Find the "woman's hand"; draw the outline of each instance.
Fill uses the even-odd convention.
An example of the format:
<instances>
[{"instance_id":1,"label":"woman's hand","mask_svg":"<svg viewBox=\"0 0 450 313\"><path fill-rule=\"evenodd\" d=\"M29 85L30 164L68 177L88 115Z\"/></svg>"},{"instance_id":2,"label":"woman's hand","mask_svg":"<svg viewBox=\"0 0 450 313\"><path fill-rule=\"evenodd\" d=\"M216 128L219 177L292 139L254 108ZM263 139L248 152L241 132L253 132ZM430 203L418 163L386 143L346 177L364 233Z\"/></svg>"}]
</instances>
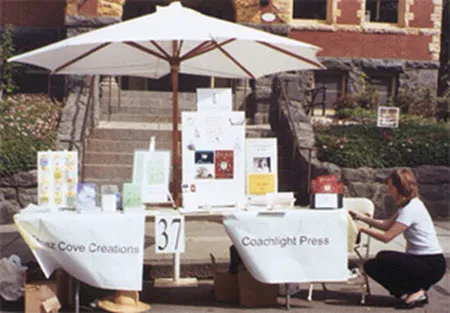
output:
<instances>
[{"instance_id":1,"label":"woman's hand","mask_svg":"<svg viewBox=\"0 0 450 313\"><path fill-rule=\"evenodd\" d=\"M361 220L363 216L363 215L357 212L350 210L348 211L353 220Z\"/></svg>"}]
</instances>

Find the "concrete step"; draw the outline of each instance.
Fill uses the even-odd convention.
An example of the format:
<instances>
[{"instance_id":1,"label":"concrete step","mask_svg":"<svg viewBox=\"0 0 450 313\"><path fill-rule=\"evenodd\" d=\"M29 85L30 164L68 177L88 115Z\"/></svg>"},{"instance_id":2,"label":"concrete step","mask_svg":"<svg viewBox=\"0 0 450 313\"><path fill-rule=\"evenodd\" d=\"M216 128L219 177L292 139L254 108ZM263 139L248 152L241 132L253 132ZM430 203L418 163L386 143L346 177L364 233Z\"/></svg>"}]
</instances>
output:
<instances>
[{"instance_id":1,"label":"concrete step","mask_svg":"<svg viewBox=\"0 0 450 313\"><path fill-rule=\"evenodd\" d=\"M91 179L107 179L111 181L119 181L126 182L132 180L132 164L125 165L123 164L84 164L84 171L83 173L84 177L88 177Z\"/></svg>"},{"instance_id":2,"label":"concrete step","mask_svg":"<svg viewBox=\"0 0 450 313\"><path fill-rule=\"evenodd\" d=\"M155 135L157 142L172 141L172 132L168 130L142 129L122 128L124 129L110 128L94 128L89 137L91 139L115 140L126 141L124 140L141 141L148 141L149 143L151 137ZM181 138L181 131L178 137Z\"/></svg>"},{"instance_id":3,"label":"concrete step","mask_svg":"<svg viewBox=\"0 0 450 313\"><path fill-rule=\"evenodd\" d=\"M110 102L109 98L100 98L100 108L120 108L133 107L145 109L147 108L164 109L166 108L172 110L172 100L166 100L150 99L130 98L120 99L120 104L118 99L112 99ZM196 110L197 106L195 102L178 101L179 110Z\"/></svg>"},{"instance_id":4,"label":"concrete step","mask_svg":"<svg viewBox=\"0 0 450 313\"><path fill-rule=\"evenodd\" d=\"M144 114L149 114L162 115L172 117L172 106L164 105L165 106L144 105L140 106L124 105L119 106L111 106L110 110L107 106L101 106L101 113L112 113L110 114L119 113ZM179 110L180 114L184 111L194 111L197 109L192 107L193 108L182 108Z\"/></svg>"},{"instance_id":5,"label":"concrete step","mask_svg":"<svg viewBox=\"0 0 450 313\"><path fill-rule=\"evenodd\" d=\"M130 140L126 141L116 140L109 140L97 139L87 139L86 149L86 153L93 152L99 153L102 152L115 152L132 153L136 150L149 149L150 140L140 141ZM156 149L161 150L171 150L171 141L161 141L156 138Z\"/></svg>"},{"instance_id":6,"label":"concrete step","mask_svg":"<svg viewBox=\"0 0 450 313\"><path fill-rule=\"evenodd\" d=\"M133 152L123 152L120 145L120 152L112 151L114 152L97 152L89 151L85 153L85 157L84 162L86 164L104 164L102 165L111 164L132 164L134 156Z\"/></svg>"},{"instance_id":7,"label":"concrete step","mask_svg":"<svg viewBox=\"0 0 450 313\"><path fill-rule=\"evenodd\" d=\"M115 121L120 122L128 122L151 123L170 123L172 120L172 116L168 114L147 113L141 112L143 113L129 113L121 112L109 114L105 112L101 114L100 118L103 120ZM179 122L182 120L179 118Z\"/></svg>"}]
</instances>

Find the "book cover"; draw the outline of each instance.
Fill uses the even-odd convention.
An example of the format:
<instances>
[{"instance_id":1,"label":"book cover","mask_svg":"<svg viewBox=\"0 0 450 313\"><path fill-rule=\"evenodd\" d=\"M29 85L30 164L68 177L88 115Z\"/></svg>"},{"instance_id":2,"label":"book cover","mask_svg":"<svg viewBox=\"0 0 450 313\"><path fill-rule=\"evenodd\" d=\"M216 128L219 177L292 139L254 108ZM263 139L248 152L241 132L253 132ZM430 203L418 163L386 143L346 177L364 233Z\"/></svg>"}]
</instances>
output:
<instances>
[{"instance_id":1,"label":"book cover","mask_svg":"<svg viewBox=\"0 0 450 313\"><path fill-rule=\"evenodd\" d=\"M214 160L215 168L215 178L218 179L233 179L234 165L234 152L231 150L218 150L216 151L215 152L215 162Z\"/></svg>"}]
</instances>

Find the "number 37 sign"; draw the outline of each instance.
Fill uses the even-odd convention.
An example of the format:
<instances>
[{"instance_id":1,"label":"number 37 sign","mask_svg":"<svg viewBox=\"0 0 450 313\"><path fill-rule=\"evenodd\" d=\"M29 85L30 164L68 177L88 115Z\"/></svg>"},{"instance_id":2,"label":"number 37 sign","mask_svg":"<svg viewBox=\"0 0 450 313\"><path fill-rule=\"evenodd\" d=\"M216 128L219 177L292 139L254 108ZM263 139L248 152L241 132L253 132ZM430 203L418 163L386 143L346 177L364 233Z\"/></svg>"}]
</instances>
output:
<instances>
[{"instance_id":1,"label":"number 37 sign","mask_svg":"<svg viewBox=\"0 0 450 313\"><path fill-rule=\"evenodd\" d=\"M185 249L184 217L175 215L173 216L155 216L155 253L183 253Z\"/></svg>"}]
</instances>

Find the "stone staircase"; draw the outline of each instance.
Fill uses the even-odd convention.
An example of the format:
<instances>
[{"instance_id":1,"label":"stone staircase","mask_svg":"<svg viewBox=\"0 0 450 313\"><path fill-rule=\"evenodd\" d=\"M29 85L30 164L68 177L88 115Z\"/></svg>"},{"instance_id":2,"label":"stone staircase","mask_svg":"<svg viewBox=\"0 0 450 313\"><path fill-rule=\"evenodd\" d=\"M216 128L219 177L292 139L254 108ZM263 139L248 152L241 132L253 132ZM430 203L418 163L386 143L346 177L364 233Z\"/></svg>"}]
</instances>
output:
<instances>
[{"instance_id":1,"label":"stone staircase","mask_svg":"<svg viewBox=\"0 0 450 313\"><path fill-rule=\"evenodd\" d=\"M97 127L92 130L85 142L84 162L82 172L82 181L95 183L99 185L108 184L115 184L121 188L122 183L132 181L132 171L134 150L140 149L144 150L149 148L150 139L153 135L156 139L156 150L171 150L172 144L172 92L146 91L120 91L120 101L117 88L110 93L104 88L100 100L100 121ZM277 136L271 131L266 117L257 118L256 124L246 126L246 137L272 137ZM179 105L180 111L196 111L196 93L179 93ZM279 155L279 168L280 178L289 171L283 168L286 164L284 156ZM279 186L279 191L286 191L290 188L280 179ZM268 114L268 108L258 114ZM285 149L280 147L279 151L285 154ZM239 95L235 96L243 99L243 95ZM181 130L181 123L178 128Z\"/></svg>"}]
</instances>

